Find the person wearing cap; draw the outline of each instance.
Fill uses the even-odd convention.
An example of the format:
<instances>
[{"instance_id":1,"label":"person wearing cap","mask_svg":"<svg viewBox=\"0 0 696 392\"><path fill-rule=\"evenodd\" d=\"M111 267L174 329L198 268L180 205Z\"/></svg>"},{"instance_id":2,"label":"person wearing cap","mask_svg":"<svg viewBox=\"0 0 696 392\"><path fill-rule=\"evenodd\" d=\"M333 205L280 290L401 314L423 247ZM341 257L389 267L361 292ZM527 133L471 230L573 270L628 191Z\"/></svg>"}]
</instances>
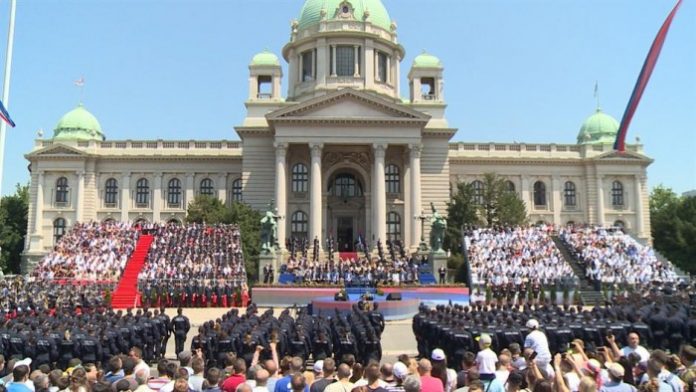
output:
<instances>
[{"instance_id":1,"label":"person wearing cap","mask_svg":"<svg viewBox=\"0 0 696 392\"><path fill-rule=\"evenodd\" d=\"M404 363L399 361L394 364L392 368L392 374L394 378L394 385L389 385L385 388L391 392L405 392L404 384L404 380L409 376L409 372L408 368Z\"/></svg>"},{"instance_id":2,"label":"person wearing cap","mask_svg":"<svg viewBox=\"0 0 696 392\"><path fill-rule=\"evenodd\" d=\"M476 362L481 380L491 380L495 378L496 364L498 359L494 351L490 348L493 340L489 334L484 333L477 337L480 350L476 356Z\"/></svg>"},{"instance_id":3,"label":"person wearing cap","mask_svg":"<svg viewBox=\"0 0 696 392\"><path fill-rule=\"evenodd\" d=\"M445 352L441 349L437 348L432 351L431 355L432 369L433 367L432 373L433 377L439 378L442 382L445 390L445 392L450 392L456 389L457 379L457 375L455 371L447 367L447 360Z\"/></svg>"},{"instance_id":4,"label":"person wearing cap","mask_svg":"<svg viewBox=\"0 0 696 392\"><path fill-rule=\"evenodd\" d=\"M618 363L610 363L606 365L609 378L609 381L603 385L599 390L599 392L635 392L636 388L632 385L623 382L625 371L624 367Z\"/></svg>"},{"instance_id":5,"label":"person wearing cap","mask_svg":"<svg viewBox=\"0 0 696 392\"><path fill-rule=\"evenodd\" d=\"M547 336L539 328L539 322L535 319L529 319L526 324L526 326L530 331L526 337L524 343L524 348L531 348L536 354L536 362L539 368L546 370L552 359Z\"/></svg>"},{"instance_id":6,"label":"person wearing cap","mask_svg":"<svg viewBox=\"0 0 696 392\"><path fill-rule=\"evenodd\" d=\"M310 392L324 392L327 386L335 382L336 380L334 374L336 369L335 362L332 358L328 358L315 362L314 367L314 371L317 378L314 383L310 387Z\"/></svg>"}]
</instances>

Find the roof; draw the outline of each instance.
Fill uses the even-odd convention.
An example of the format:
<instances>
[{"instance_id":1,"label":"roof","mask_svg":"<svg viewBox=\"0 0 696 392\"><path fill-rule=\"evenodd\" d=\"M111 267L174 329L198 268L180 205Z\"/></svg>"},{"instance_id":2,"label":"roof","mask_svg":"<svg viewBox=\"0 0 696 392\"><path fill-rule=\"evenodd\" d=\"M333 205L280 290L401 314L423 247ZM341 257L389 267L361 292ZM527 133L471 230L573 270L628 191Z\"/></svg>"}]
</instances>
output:
<instances>
[{"instance_id":1,"label":"roof","mask_svg":"<svg viewBox=\"0 0 696 392\"><path fill-rule=\"evenodd\" d=\"M361 21L365 20L388 31L391 29L391 19L386 9L381 0L306 0L302 8L298 26L301 29L317 24L322 20L327 19L331 19L340 14L339 8L346 3L353 7L353 18Z\"/></svg>"},{"instance_id":2,"label":"roof","mask_svg":"<svg viewBox=\"0 0 696 392\"><path fill-rule=\"evenodd\" d=\"M88 111L80 104L74 109L65 114L59 121L54 130L53 140L104 140L104 135L100 124L96 117Z\"/></svg>"},{"instance_id":3,"label":"roof","mask_svg":"<svg viewBox=\"0 0 696 392\"><path fill-rule=\"evenodd\" d=\"M442 64L439 58L425 52L415 57L412 67L415 68L443 68Z\"/></svg>"},{"instance_id":4,"label":"roof","mask_svg":"<svg viewBox=\"0 0 696 392\"><path fill-rule=\"evenodd\" d=\"M577 139L579 144L590 143L614 143L619 127L619 122L611 116L602 112L601 108L597 108L596 112L587 118L582 125Z\"/></svg>"},{"instance_id":5,"label":"roof","mask_svg":"<svg viewBox=\"0 0 696 392\"><path fill-rule=\"evenodd\" d=\"M267 50L265 50L257 54L252 58L250 65L253 66L280 66L280 62L278 57L273 53Z\"/></svg>"}]
</instances>

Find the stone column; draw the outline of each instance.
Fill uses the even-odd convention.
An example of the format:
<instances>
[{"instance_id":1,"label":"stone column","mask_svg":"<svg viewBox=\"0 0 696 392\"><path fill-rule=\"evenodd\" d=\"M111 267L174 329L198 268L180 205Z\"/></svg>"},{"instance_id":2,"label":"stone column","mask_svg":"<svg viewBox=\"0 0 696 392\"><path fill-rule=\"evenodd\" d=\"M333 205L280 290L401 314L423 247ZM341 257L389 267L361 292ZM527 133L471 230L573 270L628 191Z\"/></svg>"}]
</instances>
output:
<instances>
[{"instance_id":1,"label":"stone column","mask_svg":"<svg viewBox=\"0 0 696 392\"><path fill-rule=\"evenodd\" d=\"M185 197L183 203L183 210L187 210L188 206L194 199L195 192L194 187L194 180L195 174L191 173L187 173L186 178L184 191Z\"/></svg>"},{"instance_id":2,"label":"stone column","mask_svg":"<svg viewBox=\"0 0 696 392\"><path fill-rule=\"evenodd\" d=\"M395 95L396 97L400 97L400 68L399 64L401 60L397 55L394 62L393 63L393 68L394 75L392 80L394 81L393 83L395 91Z\"/></svg>"},{"instance_id":3,"label":"stone column","mask_svg":"<svg viewBox=\"0 0 696 392\"><path fill-rule=\"evenodd\" d=\"M43 230L42 226L43 218L44 196L43 194L44 172L40 171L38 174L38 179L35 212L34 234L43 235Z\"/></svg>"},{"instance_id":4,"label":"stone column","mask_svg":"<svg viewBox=\"0 0 696 392\"><path fill-rule=\"evenodd\" d=\"M561 187L561 179L557 176L553 176L552 181L552 203L554 224L558 225L562 225L561 218L561 214L563 206L562 204Z\"/></svg>"},{"instance_id":5,"label":"stone column","mask_svg":"<svg viewBox=\"0 0 696 392\"><path fill-rule=\"evenodd\" d=\"M331 76L336 78L337 74L337 70L336 72L337 67L336 60L336 46L332 44L331 49Z\"/></svg>"},{"instance_id":6,"label":"stone column","mask_svg":"<svg viewBox=\"0 0 696 392\"><path fill-rule=\"evenodd\" d=\"M276 161L276 185L275 192L276 206L278 211L277 214L282 217L277 224L278 243L281 251L284 250L286 239L287 217L287 198L286 193L287 189L286 174L286 159L288 144L286 143L275 143Z\"/></svg>"},{"instance_id":7,"label":"stone column","mask_svg":"<svg viewBox=\"0 0 696 392\"><path fill-rule=\"evenodd\" d=\"M322 178L321 161L323 145L318 143L310 143L309 145L311 157L311 182L310 205L310 229L309 242L311 245L316 237L319 241L320 250L323 243L321 234L322 214Z\"/></svg>"},{"instance_id":8,"label":"stone column","mask_svg":"<svg viewBox=\"0 0 696 392\"><path fill-rule=\"evenodd\" d=\"M359 53L360 48L358 45L354 45L354 77L360 77L360 72Z\"/></svg>"},{"instance_id":9,"label":"stone column","mask_svg":"<svg viewBox=\"0 0 696 392\"><path fill-rule=\"evenodd\" d=\"M416 217L421 215L422 209L423 211L421 196L421 176L420 161L422 149L422 145L418 144L413 144L409 146L410 148L410 176L411 208L410 210L412 214L406 218L412 222L411 239L411 246L417 246L420 244L421 234L422 236L420 220Z\"/></svg>"},{"instance_id":10,"label":"stone column","mask_svg":"<svg viewBox=\"0 0 696 392\"><path fill-rule=\"evenodd\" d=\"M120 205L121 213L121 221L125 222L129 222L129 215L128 215L131 204L130 184L130 180L131 176L130 171L123 174L121 182L121 201Z\"/></svg>"},{"instance_id":11,"label":"stone column","mask_svg":"<svg viewBox=\"0 0 696 392\"><path fill-rule=\"evenodd\" d=\"M153 223L157 223L161 221L162 199L162 173L157 172L154 176L154 180L153 203L153 220L152 218Z\"/></svg>"},{"instance_id":12,"label":"stone column","mask_svg":"<svg viewBox=\"0 0 696 392\"><path fill-rule=\"evenodd\" d=\"M387 146L386 144L374 144L373 147L374 152L375 186L374 196L375 204L375 209L374 213L376 225L376 240L381 240L382 244L385 245L387 240L386 231L386 207L385 162L385 158Z\"/></svg>"},{"instance_id":13,"label":"stone column","mask_svg":"<svg viewBox=\"0 0 696 392\"><path fill-rule=\"evenodd\" d=\"M636 235L640 238L645 238L646 236L644 232L643 211L642 186L642 179L640 175L635 175L635 214L636 218L635 227L636 227L635 231Z\"/></svg>"},{"instance_id":14,"label":"stone column","mask_svg":"<svg viewBox=\"0 0 696 392\"><path fill-rule=\"evenodd\" d=\"M84 187L85 171L77 171L78 181L78 185L75 210L76 210L76 221L81 223L83 219L84 201Z\"/></svg>"},{"instance_id":15,"label":"stone column","mask_svg":"<svg viewBox=\"0 0 696 392\"><path fill-rule=\"evenodd\" d=\"M220 174L218 178L218 185L217 187L218 199L222 201L223 204L227 205L227 183L228 175L229 174L225 173L224 174Z\"/></svg>"},{"instance_id":16,"label":"stone column","mask_svg":"<svg viewBox=\"0 0 696 392\"><path fill-rule=\"evenodd\" d=\"M605 226L604 200L604 194L603 183L601 175L597 174L597 179L596 177L597 185L597 222L599 226Z\"/></svg>"},{"instance_id":17,"label":"stone column","mask_svg":"<svg viewBox=\"0 0 696 392\"><path fill-rule=\"evenodd\" d=\"M531 200L530 193L529 176L523 175L521 181L521 194L522 200L525 204L529 216L533 213L533 209L534 205L533 200Z\"/></svg>"},{"instance_id":18,"label":"stone column","mask_svg":"<svg viewBox=\"0 0 696 392\"><path fill-rule=\"evenodd\" d=\"M402 218L402 241L404 247L409 247L413 245L418 245L412 242L412 237L411 233L415 222L413 218L415 214L412 207L411 190L410 165L404 163L404 169L402 175L402 186L401 190L404 201L404 214ZM406 156L402 161L406 162Z\"/></svg>"}]
</instances>

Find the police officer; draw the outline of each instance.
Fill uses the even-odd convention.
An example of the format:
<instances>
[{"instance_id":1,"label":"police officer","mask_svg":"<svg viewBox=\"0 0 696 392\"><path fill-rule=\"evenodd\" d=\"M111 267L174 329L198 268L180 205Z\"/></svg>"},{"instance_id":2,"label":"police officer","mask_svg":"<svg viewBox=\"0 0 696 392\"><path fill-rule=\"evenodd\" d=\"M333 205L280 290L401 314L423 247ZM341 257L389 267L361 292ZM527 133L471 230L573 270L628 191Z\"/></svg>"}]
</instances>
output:
<instances>
[{"instance_id":1,"label":"police officer","mask_svg":"<svg viewBox=\"0 0 696 392\"><path fill-rule=\"evenodd\" d=\"M180 352L184 350L184 345L188 331L190 330L190 323L188 318L182 314L183 312L182 308L177 308L177 315L171 321L170 331L174 333L175 339L175 352L177 356Z\"/></svg>"}]
</instances>

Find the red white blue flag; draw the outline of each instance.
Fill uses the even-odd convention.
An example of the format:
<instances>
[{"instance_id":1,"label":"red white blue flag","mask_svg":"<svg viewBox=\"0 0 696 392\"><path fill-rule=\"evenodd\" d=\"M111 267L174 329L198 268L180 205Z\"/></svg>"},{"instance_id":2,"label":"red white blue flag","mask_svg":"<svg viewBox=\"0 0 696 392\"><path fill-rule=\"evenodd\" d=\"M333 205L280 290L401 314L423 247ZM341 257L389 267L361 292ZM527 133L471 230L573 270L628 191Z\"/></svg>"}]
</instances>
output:
<instances>
[{"instance_id":1,"label":"red white blue flag","mask_svg":"<svg viewBox=\"0 0 696 392\"><path fill-rule=\"evenodd\" d=\"M635 112L655 66L669 29L673 19L683 0L678 0L676 4L659 30L646 58L623 116L620 125L616 140L614 144L614 149L621 152L625 151L625 140L629 125Z\"/></svg>"},{"instance_id":2,"label":"red white blue flag","mask_svg":"<svg viewBox=\"0 0 696 392\"><path fill-rule=\"evenodd\" d=\"M14 122L11 118L9 114L4 106L0 100L0 118L3 120L12 127L16 127Z\"/></svg>"}]
</instances>

